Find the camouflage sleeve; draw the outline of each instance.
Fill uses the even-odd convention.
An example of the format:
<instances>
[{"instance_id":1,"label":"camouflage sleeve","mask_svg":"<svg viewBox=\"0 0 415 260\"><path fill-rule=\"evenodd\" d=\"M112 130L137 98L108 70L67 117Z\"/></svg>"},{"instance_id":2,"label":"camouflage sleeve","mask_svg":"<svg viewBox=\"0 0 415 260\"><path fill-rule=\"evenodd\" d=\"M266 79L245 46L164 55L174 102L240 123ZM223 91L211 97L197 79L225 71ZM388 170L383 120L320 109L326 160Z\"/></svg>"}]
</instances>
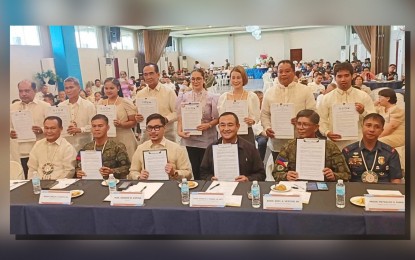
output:
<instances>
[{"instance_id":1,"label":"camouflage sleeve","mask_svg":"<svg viewBox=\"0 0 415 260\"><path fill-rule=\"evenodd\" d=\"M340 150L337 146L336 144L332 144L330 145L329 145L327 150L330 161L330 165L327 165L327 167L331 168L335 176L336 181L339 179L344 179L342 180L347 181L351 178L351 174L346 162L345 158Z\"/></svg>"},{"instance_id":2,"label":"camouflage sleeve","mask_svg":"<svg viewBox=\"0 0 415 260\"><path fill-rule=\"evenodd\" d=\"M287 173L288 169L287 166L288 164L287 157L288 159L286 151L287 147L285 146L283 147L282 147L279 153L275 162L274 163L274 167L272 173L273 178L274 176L275 181L287 180ZM286 162L285 166L284 163L284 162Z\"/></svg>"},{"instance_id":3,"label":"camouflage sleeve","mask_svg":"<svg viewBox=\"0 0 415 260\"><path fill-rule=\"evenodd\" d=\"M129 170L131 163L128 156L125 145L121 143L119 143L119 145L116 150L117 150L116 158L117 164L118 167L113 168L114 172L114 177L118 179L126 179L128 174L129 174Z\"/></svg>"}]
</instances>

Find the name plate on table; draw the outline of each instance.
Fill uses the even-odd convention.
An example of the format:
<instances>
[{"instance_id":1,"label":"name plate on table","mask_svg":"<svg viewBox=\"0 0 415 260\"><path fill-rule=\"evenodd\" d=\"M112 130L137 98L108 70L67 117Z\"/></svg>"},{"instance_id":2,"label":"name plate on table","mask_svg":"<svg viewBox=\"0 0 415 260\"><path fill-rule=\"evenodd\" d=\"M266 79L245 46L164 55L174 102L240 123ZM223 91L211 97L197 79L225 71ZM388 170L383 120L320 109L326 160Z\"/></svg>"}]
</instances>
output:
<instances>
[{"instance_id":1,"label":"name plate on table","mask_svg":"<svg viewBox=\"0 0 415 260\"><path fill-rule=\"evenodd\" d=\"M225 207L225 198L224 193L217 193L197 192L192 192L190 195L190 207Z\"/></svg>"},{"instance_id":2,"label":"name plate on table","mask_svg":"<svg viewBox=\"0 0 415 260\"><path fill-rule=\"evenodd\" d=\"M270 210L302 210L303 206L301 196L300 194L294 194L290 195L286 194L264 194L263 199L263 209Z\"/></svg>"},{"instance_id":3,"label":"name plate on table","mask_svg":"<svg viewBox=\"0 0 415 260\"><path fill-rule=\"evenodd\" d=\"M405 195L377 195L365 194L365 210L368 211L393 211L404 212L405 210Z\"/></svg>"},{"instance_id":4,"label":"name plate on table","mask_svg":"<svg viewBox=\"0 0 415 260\"><path fill-rule=\"evenodd\" d=\"M39 204L51 204L66 205L70 205L71 203L71 191L51 190L42 190L40 194L39 200Z\"/></svg>"},{"instance_id":5,"label":"name plate on table","mask_svg":"<svg viewBox=\"0 0 415 260\"><path fill-rule=\"evenodd\" d=\"M111 197L111 201L110 205L113 206L143 206L144 204L144 194L141 192L115 192L109 197Z\"/></svg>"}]
</instances>

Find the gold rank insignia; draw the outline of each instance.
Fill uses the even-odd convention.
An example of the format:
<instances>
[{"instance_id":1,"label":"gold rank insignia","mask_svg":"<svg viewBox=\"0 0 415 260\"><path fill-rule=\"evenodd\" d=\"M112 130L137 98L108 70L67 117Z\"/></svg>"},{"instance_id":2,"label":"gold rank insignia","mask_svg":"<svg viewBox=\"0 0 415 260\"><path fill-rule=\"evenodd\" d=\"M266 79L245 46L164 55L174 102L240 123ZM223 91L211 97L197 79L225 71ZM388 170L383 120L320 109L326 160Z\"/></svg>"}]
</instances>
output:
<instances>
[{"instance_id":1,"label":"gold rank insignia","mask_svg":"<svg viewBox=\"0 0 415 260\"><path fill-rule=\"evenodd\" d=\"M378 159L378 163L381 165L385 164L385 157L383 156L379 156Z\"/></svg>"}]
</instances>

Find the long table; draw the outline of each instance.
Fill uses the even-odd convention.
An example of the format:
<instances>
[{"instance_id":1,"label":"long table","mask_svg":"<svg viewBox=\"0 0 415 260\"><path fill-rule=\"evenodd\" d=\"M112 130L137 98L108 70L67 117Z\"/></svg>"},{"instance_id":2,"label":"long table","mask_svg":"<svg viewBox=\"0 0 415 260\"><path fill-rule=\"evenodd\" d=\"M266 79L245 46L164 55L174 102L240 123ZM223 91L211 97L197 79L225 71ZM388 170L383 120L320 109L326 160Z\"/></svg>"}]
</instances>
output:
<instances>
[{"instance_id":1,"label":"long table","mask_svg":"<svg viewBox=\"0 0 415 260\"><path fill-rule=\"evenodd\" d=\"M395 89L402 89L403 85L403 82L401 81L364 81L363 84L367 86L372 90L379 88L386 88L384 87Z\"/></svg>"},{"instance_id":2,"label":"long table","mask_svg":"<svg viewBox=\"0 0 415 260\"><path fill-rule=\"evenodd\" d=\"M380 184L346 183L346 207L342 209L335 207L335 183L328 183L329 191L313 191L308 205L304 205L303 210L299 211L274 211L251 208L251 201L246 197L252 183L239 183L233 195L243 195L241 207L209 208L193 208L181 204L180 190L176 181L165 181L159 191L141 207L113 207L103 200L108 194L108 188L100 185L100 180L80 180L65 189L81 189L85 191L82 196L72 199L73 205L38 205L39 195L34 195L30 182L10 192L10 220L11 234L24 235L56 234L77 235L85 234L96 235L145 235L149 234L170 235L240 235L297 236L314 238L319 236L332 235L398 235L405 236L406 221L404 212L367 212L361 207L350 204L349 199L354 196L365 194L367 188L376 189L391 189L398 190L405 194L405 186L400 184ZM199 185L190 191L205 191L210 185L210 181L198 181ZM260 182L261 194L269 193L272 182Z\"/></svg>"}]
</instances>

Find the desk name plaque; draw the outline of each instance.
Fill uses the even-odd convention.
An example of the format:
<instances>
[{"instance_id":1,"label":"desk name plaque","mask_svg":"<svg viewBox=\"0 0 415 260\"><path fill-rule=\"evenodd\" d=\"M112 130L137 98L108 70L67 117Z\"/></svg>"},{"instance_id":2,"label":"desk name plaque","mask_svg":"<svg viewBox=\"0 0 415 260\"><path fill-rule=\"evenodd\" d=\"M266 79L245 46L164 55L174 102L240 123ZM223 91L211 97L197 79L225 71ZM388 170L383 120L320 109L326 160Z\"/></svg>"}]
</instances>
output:
<instances>
[{"instance_id":1,"label":"desk name plaque","mask_svg":"<svg viewBox=\"0 0 415 260\"><path fill-rule=\"evenodd\" d=\"M110 205L113 206L143 206L144 204L144 193L142 192L114 192L110 195L111 201Z\"/></svg>"},{"instance_id":2,"label":"desk name plaque","mask_svg":"<svg viewBox=\"0 0 415 260\"><path fill-rule=\"evenodd\" d=\"M190 195L190 207L225 207L225 198L224 193L217 193L197 192L192 192Z\"/></svg>"},{"instance_id":3,"label":"desk name plaque","mask_svg":"<svg viewBox=\"0 0 415 260\"><path fill-rule=\"evenodd\" d=\"M300 194L264 194L263 199L263 209L268 210L302 210L303 206L301 196Z\"/></svg>"},{"instance_id":4,"label":"desk name plaque","mask_svg":"<svg viewBox=\"0 0 415 260\"><path fill-rule=\"evenodd\" d=\"M49 204L66 205L70 205L71 203L71 191L53 190L42 190L40 194L39 200L39 204Z\"/></svg>"},{"instance_id":5,"label":"desk name plaque","mask_svg":"<svg viewBox=\"0 0 415 260\"><path fill-rule=\"evenodd\" d=\"M365 210L368 211L379 211L404 212L405 210L405 195L378 195L366 194L364 195L365 201Z\"/></svg>"}]
</instances>

